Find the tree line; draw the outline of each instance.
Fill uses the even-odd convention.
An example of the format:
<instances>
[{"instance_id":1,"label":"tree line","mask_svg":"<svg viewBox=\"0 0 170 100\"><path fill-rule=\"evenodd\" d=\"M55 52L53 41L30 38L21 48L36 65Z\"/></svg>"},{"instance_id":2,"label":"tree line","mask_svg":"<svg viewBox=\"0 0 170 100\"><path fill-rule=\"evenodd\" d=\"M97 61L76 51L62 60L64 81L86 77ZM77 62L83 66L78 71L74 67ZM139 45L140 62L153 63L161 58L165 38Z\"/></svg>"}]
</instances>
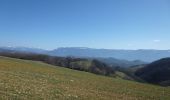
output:
<instances>
[{"instance_id":1,"label":"tree line","mask_svg":"<svg viewBox=\"0 0 170 100\"><path fill-rule=\"evenodd\" d=\"M40 61L44 62L45 63L57 66L68 68L81 71L84 71L96 74L110 76L114 74L115 73L114 69L110 67L106 64L99 61L95 59L91 59L91 60L83 58L66 57L62 57L52 56L41 54L28 53L18 52L6 52L2 51L4 52L0 52L0 56L2 56L14 58L27 60Z\"/></svg>"}]
</instances>

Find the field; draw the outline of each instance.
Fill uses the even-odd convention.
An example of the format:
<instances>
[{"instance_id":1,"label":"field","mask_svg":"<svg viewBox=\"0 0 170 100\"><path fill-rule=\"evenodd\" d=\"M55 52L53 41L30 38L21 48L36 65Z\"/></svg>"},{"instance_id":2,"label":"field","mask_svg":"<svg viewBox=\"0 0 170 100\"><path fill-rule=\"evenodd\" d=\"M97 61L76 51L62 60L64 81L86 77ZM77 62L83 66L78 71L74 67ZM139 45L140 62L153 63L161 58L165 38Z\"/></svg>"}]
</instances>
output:
<instances>
[{"instance_id":1,"label":"field","mask_svg":"<svg viewBox=\"0 0 170 100\"><path fill-rule=\"evenodd\" d=\"M97 75L85 72L77 71L69 69L54 66L38 62L24 60L20 60L11 58L4 57L0 57L0 100L170 100L170 87L162 87L153 85L138 83L136 82L123 80L118 78L114 78L102 76Z\"/></svg>"}]
</instances>

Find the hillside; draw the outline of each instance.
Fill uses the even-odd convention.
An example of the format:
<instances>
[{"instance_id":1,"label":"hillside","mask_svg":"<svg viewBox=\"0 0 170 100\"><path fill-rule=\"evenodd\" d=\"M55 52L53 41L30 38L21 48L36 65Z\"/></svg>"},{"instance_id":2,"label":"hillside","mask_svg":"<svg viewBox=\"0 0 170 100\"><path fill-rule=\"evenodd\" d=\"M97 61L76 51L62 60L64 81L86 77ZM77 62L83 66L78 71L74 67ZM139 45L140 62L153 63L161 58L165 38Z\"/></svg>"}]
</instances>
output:
<instances>
[{"instance_id":1,"label":"hillside","mask_svg":"<svg viewBox=\"0 0 170 100\"><path fill-rule=\"evenodd\" d=\"M103 76L100 76L93 74L85 72L77 71L60 67L50 65L39 62L23 60L16 59L3 57L0 57L0 99L11 100L48 100L52 100L56 99L63 100L147 100L170 100L170 88L166 87L162 87L134 82L124 80L117 78L111 78Z\"/></svg>"},{"instance_id":2,"label":"hillside","mask_svg":"<svg viewBox=\"0 0 170 100\"><path fill-rule=\"evenodd\" d=\"M135 74L144 80L150 83L158 84L168 86L170 86L170 58L165 58L161 59L150 64L142 68L137 70Z\"/></svg>"}]
</instances>

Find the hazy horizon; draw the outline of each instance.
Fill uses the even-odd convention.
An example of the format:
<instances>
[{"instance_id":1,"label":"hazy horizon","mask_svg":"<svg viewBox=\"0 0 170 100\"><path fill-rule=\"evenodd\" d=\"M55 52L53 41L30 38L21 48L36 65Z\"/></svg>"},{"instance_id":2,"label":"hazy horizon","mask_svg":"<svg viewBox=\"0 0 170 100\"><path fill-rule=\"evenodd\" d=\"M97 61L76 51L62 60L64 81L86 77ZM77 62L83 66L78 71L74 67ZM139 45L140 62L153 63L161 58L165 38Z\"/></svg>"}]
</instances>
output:
<instances>
[{"instance_id":1,"label":"hazy horizon","mask_svg":"<svg viewBox=\"0 0 170 100\"><path fill-rule=\"evenodd\" d=\"M4 46L21 47L25 47L38 48L50 50L55 49L59 47L84 47L100 49L124 49L129 50L144 49L148 49L169 50L170 48L170 1L166 0L143 0L139 1L135 0L126 0L122 1L118 0L49 0L51 1L45 0L2 0L0 3L0 10L1 14L0 19L0 47Z\"/></svg>"},{"instance_id":2,"label":"hazy horizon","mask_svg":"<svg viewBox=\"0 0 170 100\"><path fill-rule=\"evenodd\" d=\"M47 49L35 47L31 47L21 46L0 46L0 48L23 48L34 49L38 49L50 51L58 49L66 48L66 49L70 48L74 48L75 50L75 48L80 49L95 49L100 50L98 49L109 50L170 50L170 49L141 49L143 48L139 49L128 49L114 48L97 48L83 47L68 47L70 46L66 47L58 47L51 49Z\"/></svg>"}]
</instances>

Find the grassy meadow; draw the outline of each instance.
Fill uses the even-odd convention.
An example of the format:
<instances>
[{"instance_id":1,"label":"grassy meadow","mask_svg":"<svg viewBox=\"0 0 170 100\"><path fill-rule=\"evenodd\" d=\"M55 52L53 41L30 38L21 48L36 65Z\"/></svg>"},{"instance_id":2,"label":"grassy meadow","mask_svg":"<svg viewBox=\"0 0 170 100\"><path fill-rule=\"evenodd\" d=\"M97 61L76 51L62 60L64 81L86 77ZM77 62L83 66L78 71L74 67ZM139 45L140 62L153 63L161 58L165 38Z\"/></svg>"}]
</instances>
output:
<instances>
[{"instance_id":1,"label":"grassy meadow","mask_svg":"<svg viewBox=\"0 0 170 100\"><path fill-rule=\"evenodd\" d=\"M162 87L153 85L138 83L136 82L123 80L118 78L114 78L97 75L85 72L77 71L65 68L50 65L39 62L9 58L5 57L0 57L0 100L170 100L170 87Z\"/></svg>"}]
</instances>

